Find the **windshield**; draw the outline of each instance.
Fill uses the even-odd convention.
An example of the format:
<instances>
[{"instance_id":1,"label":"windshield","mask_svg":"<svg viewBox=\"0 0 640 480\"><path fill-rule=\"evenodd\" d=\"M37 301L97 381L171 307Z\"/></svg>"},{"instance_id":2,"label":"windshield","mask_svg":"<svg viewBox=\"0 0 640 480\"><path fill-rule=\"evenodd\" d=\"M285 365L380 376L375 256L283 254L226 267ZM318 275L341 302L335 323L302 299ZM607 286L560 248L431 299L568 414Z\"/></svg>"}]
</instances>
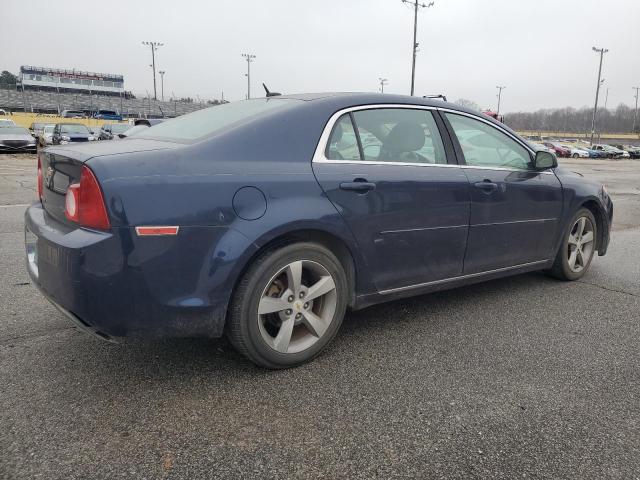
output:
<instances>
[{"instance_id":1,"label":"windshield","mask_svg":"<svg viewBox=\"0 0 640 480\"><path fill-rule=\"evenodd\" d=\"M43 130L44 133L52 133L54 129L54 126L45 126Z\"/></svg>"},{"instance_id":2,"label":"windshield","mask_svg":"<svg viewBox=\"0 0 640 480\"><path fill-rule=\"evenodd\" d=\"M16 134L29 135L30 137L30 133L27 129L20 127L4 127L4 126L0 128L0 135L9 134L15 135Z\"/></svg>"},{"instance_id":3,"label":"windshield","mask_svg":"<svg viewBox=\"0 0 640 480\"><path fill-rule=\"evenodd\" d=\"M113 134L117 134L122 133L126 131L132 127L128 124L112 124L111 126L111 130Z\"/></svg>"},{"instance_id":4,"label":"windshield","mask_svg":"<svg viewBox=\"0 0 640 480\"><path fill-rule=\"evenodd\" d=\"M61 128L61 133L78 134L86 134L90 133L87 127L81 124L72 124L74 125L68 124L70 125L62 125Z\"/></svg>"},{"instance_id":5,"label":"windshield","mask_svg":"<svg viewBox=\"0 0 640 480\"><path fill-rule=\"evenodd\" d=\"M224 104L204 109L169 120L156 125L136 135L140 138L146 138L182 141L190 141L205 137L232 125L273 110L287 108L299 101L291 99L283 99L264 98L260 99L247 100Z\"/></svg>"}]
</instances>

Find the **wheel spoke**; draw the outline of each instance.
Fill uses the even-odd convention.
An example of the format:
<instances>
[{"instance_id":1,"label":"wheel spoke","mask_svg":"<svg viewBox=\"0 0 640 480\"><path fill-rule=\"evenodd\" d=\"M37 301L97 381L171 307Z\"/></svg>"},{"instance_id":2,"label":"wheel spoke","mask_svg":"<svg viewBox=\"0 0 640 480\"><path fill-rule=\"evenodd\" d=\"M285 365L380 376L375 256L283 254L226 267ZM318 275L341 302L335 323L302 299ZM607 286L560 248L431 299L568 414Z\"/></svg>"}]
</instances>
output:
<instances>
[{"instance_id":1,"label":"wheel spoke","mask_svg":"<svg viewBox=\"0 0 640 480\"><path fill-rule=\"evenodd\" d=\"M258 308L258 314L262 315L265 314L277 312L284 310L289 306L285 298L281 297L268 297L266 296L261 298Z\"/></svg>"},{"instance_id":2,"label":"wheel spoke","mask_svg":"<svg viewBox=\"0 0 640 480\"><path fill-rule=\"evenodd\" d=\"M582 239L582 236L584 232L585 227L586 219L585 217L581 217L578 221L578 227L576 232L576 236L579 240Z\"/></svg>"},{"instance_id":3,"label":"wheel spoke","mask_svg":"<svg viewBox=\"0 0 640 480\"><path fill-rule=\"evenodd\" d=\"M571 269L575 269L576 267L576 260L577 256L578 248L574 248L571 252L568 261L568 263Z\"/></svg>"},{"instance_id":4,"label":"wheel spoke","mask_svg":"<svg viewBox=\"0 0 640 480\"><path fill-rule=\"evenodd\" d=\"M300 291L301 287L302 273L302 261L297 261L292 263L287 266L286 273L288 284L288 288L297 296Z\"/></svg>"},{"instance_id":5,"label":"wheel spoke","mask_svg":"<svg viewBox=\"0 0 640 480\"><path fill-rule=\"evenodd\" d=\"M580 267L585 267L584 254L581 248L577 248L576 250L577 256L576 266L579 262Z\"/></svg>"},{"instance_id":6,"label":"wheel spoke","mask_svg":"<svg viewBox=\"0 0 640 480\"><path fill-rule=\"evenodd\" d=\"M568 243L570 245L577 245L578 241L575 235L569 234Z\"/></svg>"},{"instance_id":7,"label":"wheel spoke","mask_svg":"<svg viewBox=\"0 0 640 480\"><path fill-rule=\"evenodd\" d=\"M305 311L307 312L303 312L303 322L312 334L319 338L324 334L328 326L324 320L310 311Z\"/></svg>"},{"instance_id":8,"label":"wheel spoke","mask_svg":"<svg viewBox=\"0 0 640 480\"><path fill-rule=\"evenodd\" d=\"M582 244L584 244L589 243L593 241L593 232L591 231L587 231L582 237Z\"/></svg>"},{"instance_id":9,"label":"wheel spoke","mask_svg":"<svg viewBox=\"0 0 640 480\"><path fill-rule=\"evenodd\" d=\"M306 295L305 300L308 301L318 298L335 289L335 284L331 276L324 276L309 288Z\"/></svg>"},{"instance_id":10,"label":"wheel spoke","mask_svg":"<svg viewBox=\"0 0 640 480\"><path fill-rule=\"evenodd\" d=\"M273 345L274 349L282 353L286 353L288 350L295 322L293 318L291 318L284 321L281 326L276 337L275 337Z\"/></svg>"}]
</instances>

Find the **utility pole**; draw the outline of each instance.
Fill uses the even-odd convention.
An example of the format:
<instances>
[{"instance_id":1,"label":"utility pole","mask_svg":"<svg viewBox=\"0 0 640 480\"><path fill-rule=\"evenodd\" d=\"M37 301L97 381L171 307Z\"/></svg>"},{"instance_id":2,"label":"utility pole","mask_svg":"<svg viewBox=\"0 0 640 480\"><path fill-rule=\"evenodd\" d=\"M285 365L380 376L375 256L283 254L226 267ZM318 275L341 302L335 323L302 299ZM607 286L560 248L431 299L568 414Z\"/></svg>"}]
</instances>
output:
<instances>
[{"instance_id":1,"label":"utility pole","mask_svg":"<svg viewBox=\"0 0 640 480\"><path fill-rule=\"evenodd\" d=\"M417 24L418 8L428 8L434 5L433 1L428 4L421 3L417 0L402 0L403 3L411 4L414 8L414 30L413 34L412 55L411 87L410 94L412 96L414 95L415 77L415 67L418 44L417 39Z\"/></svg>"},{"instance_id":2,"label":"utility pole","mask_svg":"<svg viewBox=\"0 0 640 480\"><path fill-rule=\"evenodd\" d=\"M638 103L640 87L632 87L632 88L636 93L634 97L635 97L635 107L633 125L632 132L635 133L636 131L636 127L638 111Z\"/></svg>"},{"instance_id":3,"label":"utility pole","mask_svg":"<svg viewBox=\"0 0 640 480\"><path fill-rule=\"evenodd\" d=\"M593 112L592 121L591 134L590 143L592 147L596 127L595 124L597 110L599 91L601 83L601 78L603 57L604 53L606 53L610 50L603 48L599 49L595 47L592 47L592 50L600 54L598 77L594 108Z\"/></svg>"},{"instance_id":4,"label":"utility pole","mask_svg":"<svg viewBox=\"0 0 640 480\"><path fill-rule=\"evenodd\" d=\"M153 76L154 92L154 100L157 100L156 76L155 65L155 51L160 47L165 44L159 42L155 42L143 41L142 44L151 47L152 59Z\"/></svg>"},{"instance_id":5,"label":"utility pole","mask_svg":"<svg viewBox=\"0 0 640 480\"><path fill-rule=\"evenodd\" d=\"M164 103L164 74L167 72L162 70L158 72L161 76L161 98Z\"/></svg>"},{"instance_id":6,"label":"utility pole","mask_svg":"<svg viewBox=\"0 0 640 480\"><path fill-rule=\"evenodd\" d=\"M384 93L384 87L388 82L389 81L385 78L381 78L379 77L380 86L381 90L381 93Z\"/></svg>"},{"instance_id":7,"label":"utility pole","mask_svg":"<svg viewBox=\"0 0 640 480\"><path fill-rule=\"evenodd\" d=\"M245 58L247 62L247 75L246 73L247 79L247 99L250 99L250 64L256 57L257 56L250 54L244 53L240 55Z\"/></svg>"},{"instance_id":8,"label":"utility pole","mask_svg":"<svg viewBox=\"0 0 640 480\"><path fill-rule=\"evenodd\" d=\"M498 93L497 97L498 99L497 110L496 114L499 115L501 102L501 96L502 90L506 88L506 86L496 86L497 90L498 88Z\"/></svg>"}]
</instances>

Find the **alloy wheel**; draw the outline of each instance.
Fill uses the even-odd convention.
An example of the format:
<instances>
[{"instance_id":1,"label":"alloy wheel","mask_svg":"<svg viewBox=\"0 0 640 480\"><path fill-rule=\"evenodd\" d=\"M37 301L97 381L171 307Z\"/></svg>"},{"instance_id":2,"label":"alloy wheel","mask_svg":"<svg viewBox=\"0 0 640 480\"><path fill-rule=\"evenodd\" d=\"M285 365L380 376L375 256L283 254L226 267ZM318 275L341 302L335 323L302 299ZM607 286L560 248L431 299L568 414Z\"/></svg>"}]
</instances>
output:
<instances>
[{"instance_id":1,"label":"alloy wheel","mask_svg":"<svg viewBox=\"0 0 640 480\"><path fill-rule=\"evenodd\" d=\"M594 252L594 226L591 220L586 215L578 218L572 227L569 234L567 251L568 259L568 266L573 273L578 273L588 266Z\"/></svg>"},{"instance_id":2,"label":"alloy wheel","mask_svg":"<svg viewBox=\"0 0 640 480\"><path fill-rule=\"evenodd\" d=\"M280 353L288 354L302 352L317 342L327 331L333 320L337 305L337 293L334 279L325 267L316 262L308 260L299 260L290 263L278 271L271 279L263 290L258 306L258 325L263 341L270 347Z\"/></svg>"}]
</instances>

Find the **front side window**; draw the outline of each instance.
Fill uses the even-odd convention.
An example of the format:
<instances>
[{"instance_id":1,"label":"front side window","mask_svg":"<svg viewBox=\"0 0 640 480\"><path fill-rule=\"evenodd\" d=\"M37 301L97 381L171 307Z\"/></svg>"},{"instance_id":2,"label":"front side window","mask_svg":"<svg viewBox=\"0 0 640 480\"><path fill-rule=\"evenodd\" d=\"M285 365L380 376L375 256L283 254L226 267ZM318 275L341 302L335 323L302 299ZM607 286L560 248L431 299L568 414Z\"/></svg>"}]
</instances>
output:
<instances>
[{"instance_id":1,"label":"front side window","mask_svg":"<svg viewBox=\"0 0 640 480\"><path fill-rule=\"evenodd\" d=\"M326 153L327 158L333 160L361 160L357 139L350 116L349 114L344 114L335 124L332 131Z\"/></svg>"},{"instance_id":2,"label":"front side window","mask_svg":"<svg viewBox=\"0 0 640 480\"><path fill-rule=\"evenodd\" d=\"M508 168L527 170L532 168L532 161L528 150L504 133L482 121L456 114L445 113L461 146L465 159L466 164L472 166Z\"/></svg>"},{"instance_id":3,"label":"front side window","mask_svg":"<svg viewBox=\"0 0 640 480\"><path fill-rule=\"evenodd\" d=\"M443 144L433 115L430 111L419 109L383 108L357 111L353 113L356 126L361 140L364 159L369 161L435 164L446 164L447 162Z\"/></svg>"}]
</instances>

